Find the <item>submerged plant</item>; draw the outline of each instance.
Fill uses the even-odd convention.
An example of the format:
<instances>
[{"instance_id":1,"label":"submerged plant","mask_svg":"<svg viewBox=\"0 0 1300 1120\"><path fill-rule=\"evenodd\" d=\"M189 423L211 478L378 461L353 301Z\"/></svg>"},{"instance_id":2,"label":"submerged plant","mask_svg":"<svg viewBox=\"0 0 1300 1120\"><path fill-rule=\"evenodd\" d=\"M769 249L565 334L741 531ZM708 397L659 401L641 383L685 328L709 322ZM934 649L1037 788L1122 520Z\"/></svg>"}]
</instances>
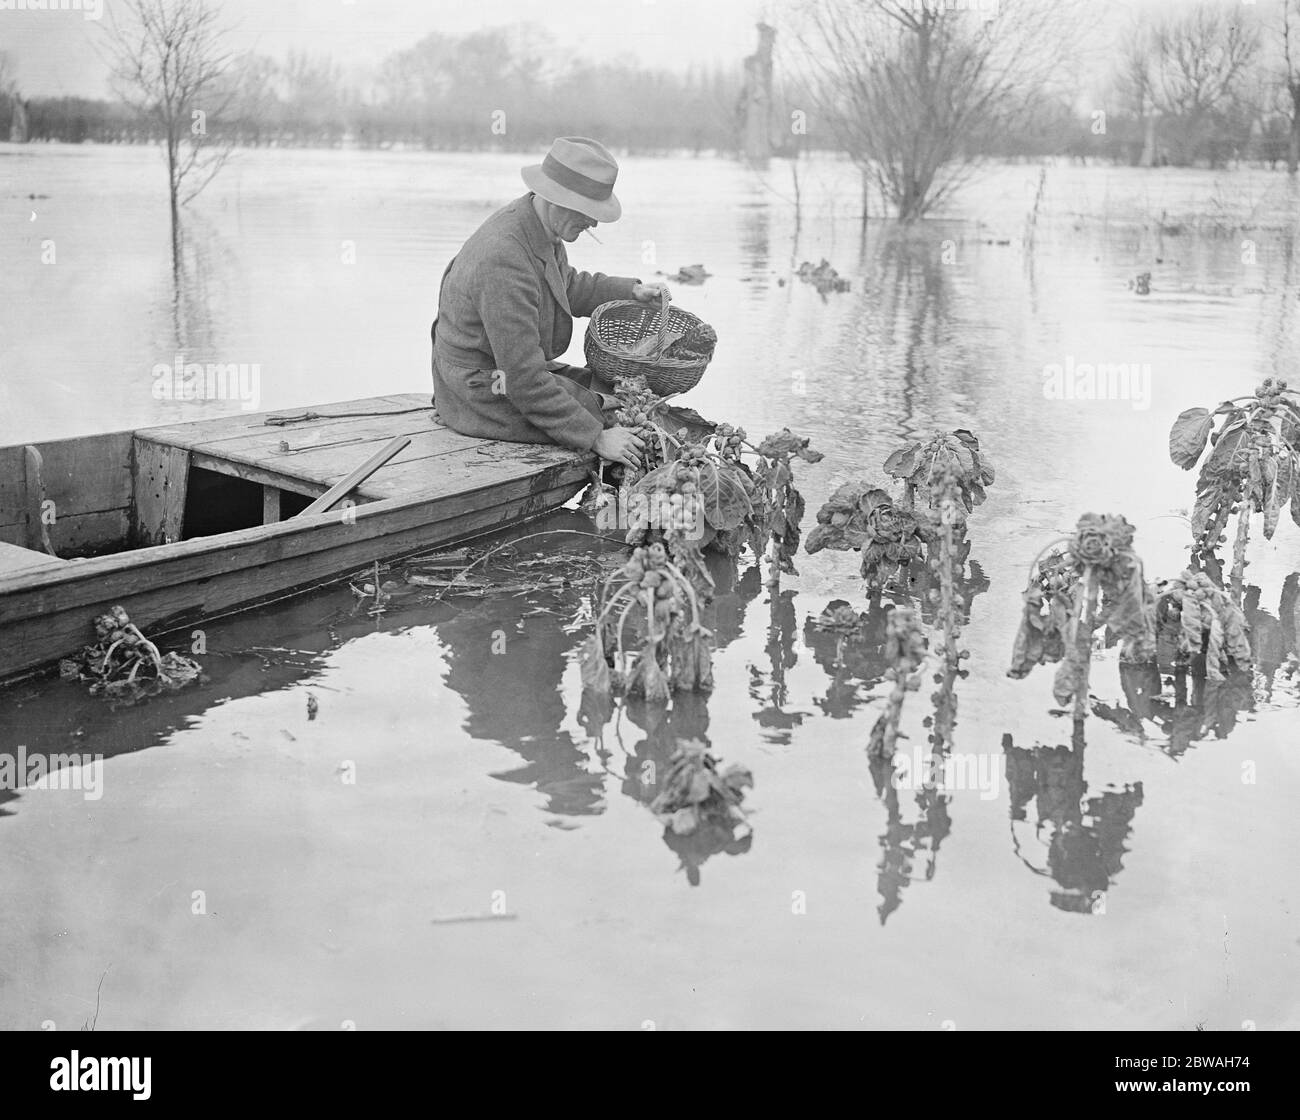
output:
<instances>
[{"instance_id":1,"label":"submerged plant","mask_svg":"<svg viewBox=\"0 0 1300 1120\"><path fill-rule=\"evenodd\" d=\"M581 663L584 689L600 698L616 693L644 696L648 702L665 703L673 690L702 691L712 688L710 633L700 623L700 604L690 581L670 560L662 543L636 548L627 563L607 579L601 593L594 635L584 645ZM629 636L637 647L635 652L625 649Z\"/></svg>"},{"instance_id":2,"label":"submerged plant","mask_svg":"<svg viewBox=\"0 0 1300 1120\"><path fill-rule=\"evenodd\" d=\"M1145 650L1140 642L1128 641L1120 653L1123 659L1131 663L1156 662L1161 648L1172 649L1172 667L1177 671L1205 677L1211 681L1223 681L1234 673L1251 667L1253 659L1246 618L1240 607L1204 573L1188 570L1175 579L1156 583L1152 609L1157 647Z\"/></svg>"},{"instance_id":3,"label":"submerged plant","mask_svg":"<svg viewBox=\"0 0 1300 1120\"><path fill-rule=\"evenodd\" d=\"M1226 542L1230 516L1237 515L1231 574L1231 598L1239 607L1242 600L1251 515L1262 513L1264 539L1272 539L1284 507L1289 506L1292 519L1300 526L1300 396L1281 379L1265 378L1254 395L1223 402L1213 413L1203 408L1191 408L1179 415L1170 432L1169 447L1172 462L1190 471L1205 455L1197 482L1197 495L1191 518L1194 559L1218 570L1217 548Z\"/></svg>"},{"instance_id":4,"label":"submerged plant","mask_svg":"<svg viewBox=\"0 0 1300 1120\"><path fill-rule=\"evenodd\" d=\"M1054 697L1063 707L1072 703L1076 723L1087 716L1093 633L1104 626L1117 638L1143 650L1155 647L1153 595L1144 579L1142 562L1133 548L1134 527L1121 516L1088 514L1080 518L1073 536L1054 543L1032 563L1024 599L1024 608L1008 676L1023 679L1036 665L1059 662L1054 684ZM1066 543L1064 551L1054 546Z\"/></svg>"},{"instance_id":5,"label":"submerged plant","mask_svg":"<svg viewBox=\"0 0 1300 1120\"><path fill-rule=\"evenodd\" d=\"M129 705L164 691L173 691L200 680L201 668L196 661L174 652L161 654L156 645L144 637L121 606L115 606L94 620L96 641L84 647L77 657L60 661L60 674L63 678L91 681L90 692Z\"/></svg>"}]
</instances>

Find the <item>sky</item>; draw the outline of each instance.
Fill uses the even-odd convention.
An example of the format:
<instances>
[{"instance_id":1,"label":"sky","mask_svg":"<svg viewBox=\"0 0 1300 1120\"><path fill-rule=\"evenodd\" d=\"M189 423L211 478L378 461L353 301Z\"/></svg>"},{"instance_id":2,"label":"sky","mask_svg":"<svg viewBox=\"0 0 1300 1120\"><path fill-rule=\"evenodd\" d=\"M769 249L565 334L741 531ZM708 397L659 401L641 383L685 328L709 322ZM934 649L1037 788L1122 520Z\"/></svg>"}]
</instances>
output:
<instances>
[{"instance_id":1,"label":"sky","mask_svg":"<svg viewBox=\"0 0 1300 1120\"><path fill-rule=\"evenodd\" d=\"M291 50L330 55L348 71L361 73L391 52L408 47L430 32L459 33L524 21L548 28L565 50L590 59L629 54L650 67L684 69L688 64L734 66L755 48L755 24L761 17L781 28L790 10L806 0L212 0L230 33L229 43L236 51L253 50L281 59ZM96 47L119 0L39 0L102 9L100 20L87 19L84 11L4 10L24 6L37 0L0 0L0 51L6 54L24 96L107 96L106 70ZM1119 34L1130 9L1190 5L1198 0L1081 0L1095 11L1098 24ZM1278 0L1258 0L1264 6Z\"/></svg>"},{"instance_id":2,"label":"sky","mask_svg":"<svg viewBox=\"0 0 1300 1120\"><path fill-rule=\"evenodd\" d=\"M654 67L684 68L687 64L736 64L755 47L754 23L779 5L772 0L429 0L213 0L230 32L230 44L237 50L256 50L282 59L291 49L332 55L347 69L363 69L391 52L408 47L430 32L457 33L519 22L532 22L548 28L565 48L590 59L626 53ZM96 50L117 0L72 0L92 10L98 2L104 7L99 21L85 19L86 11L3 10L9 2L23 6L27 0L0 0L0 50L6 53L24 96L107 96L105 69Z\"/></svg>"}]
</instances>

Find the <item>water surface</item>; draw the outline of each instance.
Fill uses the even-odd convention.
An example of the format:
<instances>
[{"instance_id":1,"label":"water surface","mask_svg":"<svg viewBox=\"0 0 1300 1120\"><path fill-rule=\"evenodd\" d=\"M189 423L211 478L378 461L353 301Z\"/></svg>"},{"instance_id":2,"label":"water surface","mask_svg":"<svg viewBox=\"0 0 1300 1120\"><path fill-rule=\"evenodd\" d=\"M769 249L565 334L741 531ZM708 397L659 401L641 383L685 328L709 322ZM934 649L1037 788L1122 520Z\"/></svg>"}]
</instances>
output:
<instances>
[{"instance_id":1,"label":"water surface","mask_svg":"<svg viewBox=\"0 0 1300 1120\"><path fill-rule=\"evenodd\" d=\"M1295 586L1300 530L1288 523L1254 552L1252 618L1271 655L1251 686L1210 713L1168 710L1146 720L1091 718L1082 743L1052 711L1049 672L1005 678L1026 570L1039 548L1091 509L1125 514L1152 575L1181 570L1193 479L1168 463L1165 435L1177 412L1248 392L1262 376L1297 371L1297 197L1282 175L1051 167L1032 228L1038 167L993 168L944 214L908 233L874 220L861 238L855 172L829 160L805 168L797 223L787 164L762 176L722 160L627 160L619 183L626 218L572 249L578 266L645 277L700 260L714 276L675 296L719 331L718 358L686 403L761 435L788 424L827 455L798 473L813 510L838 482L872 477L901 438L963 425L979 433L999 476L972 522L970 678L960 684L956 749L986 758L995 790L879 790L864 751L886 688L870 649L843 665L809 622L834 598L867 610L852 555L818 553L773 597L750 567L724 583L713 613L720 644L713 696L659 713L632 706L596 735L580 708L576 655L586 616L581 589L446 604L406 595L372 619L339 587L209 626L202 688L118 713L64 681L30 681L0 692L0 742L6 750L104 752L104 797L33 788L0 797L0 1026L80 1028L102 983L99 1027L606 1026L1138 1027L1264 1029L1300 1024L1295 992L1277 980L1296 950L1290 812L1300 788L1296 759ZM140 149L0 147L0 441L15 442L218 414L240 403L155 401L150 371L174 359L259 363L262 408L282 408L428 387L428 324L444 263L478 222L519 191L516 157L334 152L245 152L194 206L181 294L172 285L158 154ZM668 845L638 775L688 737L754 772L750 842L703 856ZM1150 403L1045 400L1042 368L1067 361L1150 363ZM852 280L852 291L823 297L791 276L799 261L825 257ZM1113 709L1128 708L1113 651L1098 655L1093 692ZM907 748L926 740L920 694L906 708ZM447 923L498 907L515 919ZM560 513L549 527L591 528L577 513ZM570 536L520 549L591 547ZM1129 284L1151 271L1149 297Z\"/></svg>"}]
</instances>

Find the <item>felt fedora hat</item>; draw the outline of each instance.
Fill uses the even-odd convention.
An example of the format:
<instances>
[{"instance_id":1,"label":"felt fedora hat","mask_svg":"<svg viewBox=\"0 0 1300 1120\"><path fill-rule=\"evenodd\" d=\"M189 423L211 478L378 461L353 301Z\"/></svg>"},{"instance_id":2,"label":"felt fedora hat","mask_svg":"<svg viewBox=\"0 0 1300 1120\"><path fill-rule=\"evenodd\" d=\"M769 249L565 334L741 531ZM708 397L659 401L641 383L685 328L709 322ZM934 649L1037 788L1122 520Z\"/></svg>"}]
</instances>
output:
<instances>
[{"instance_id":1,"label":"felt fedora hat","mask_svg":"<svg viewBox=\"0 0 1300 1120\"><path fill-rule=\"evenodd\" d=\"M523 181L536 194L548 202L577 211L599 222L613 222L621 216L621 206L613 191L619 168L614 156L598 142L584 137L562 137L555 140L542 163L526 166L521 171Z\"/></svg>"}]
</instances>

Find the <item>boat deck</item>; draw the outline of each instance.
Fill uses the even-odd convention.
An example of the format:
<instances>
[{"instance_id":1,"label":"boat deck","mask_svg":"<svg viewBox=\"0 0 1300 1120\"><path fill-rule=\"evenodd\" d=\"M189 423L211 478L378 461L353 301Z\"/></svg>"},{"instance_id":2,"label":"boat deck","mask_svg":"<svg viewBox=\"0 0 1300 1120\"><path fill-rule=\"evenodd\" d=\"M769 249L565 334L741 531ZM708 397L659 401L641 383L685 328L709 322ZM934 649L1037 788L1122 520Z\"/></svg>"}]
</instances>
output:
<instances>
[{"instance_id":1,"label":"boat deck","mask_svg":"<svg viewBox=\"0 0 1300 1120\"><path fill-rule=\"evenodd\" d=\"M252 413L136 430L137 457L157 456L160 469L175 478L167 469L168 452L189 454L189 466L243 478L269 488L317 498L395 436L409 435L412 443L352 492L356 502L399 498L437 498L503 483L536 473L539 468L572 462L581 456L554 446L511 443L461 435L437 422L425 394L399 394L322 406L318 409ZM265 523L279 520L274 497L268 493ZM267 423L288 417L296 418L286 423Z\"/></svg>"},{"instance_id":2,"label":"boat deck","mask_svg":"<svg viewBox=\"0 0 1300 1120\"><path fill-rule=\"evenodd\" d=\"M23 572L28 572L58 566L65 562L47 554L23 547L17 546L0 541L0 578Z\"/></svg>"}]
</instances>

